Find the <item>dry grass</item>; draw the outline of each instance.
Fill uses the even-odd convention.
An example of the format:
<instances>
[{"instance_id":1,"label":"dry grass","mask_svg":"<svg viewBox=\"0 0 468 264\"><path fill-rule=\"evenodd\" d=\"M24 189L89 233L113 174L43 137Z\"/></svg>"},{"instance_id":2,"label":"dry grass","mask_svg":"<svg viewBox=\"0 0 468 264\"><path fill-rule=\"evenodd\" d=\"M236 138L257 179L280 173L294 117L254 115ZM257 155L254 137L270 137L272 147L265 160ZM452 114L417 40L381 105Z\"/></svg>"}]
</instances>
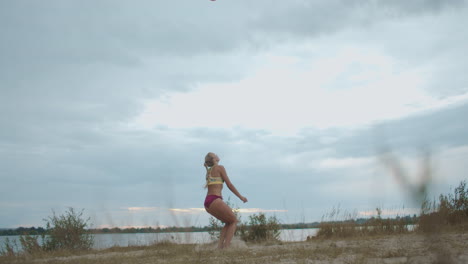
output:
<instances>
[{"instance_id":1,"label":"dry grass","mask_svg":"<svg viewBox=\"0 0 468 264\"><path fill-rule=\"evenodd\" d=\"M214 250L215 245L183 245L164 243L143 247L119 247L96 251L90 251L72 254L65 252L34 256L8 257L0 257L0 263L42 263L46 264L65 263L75 264L120 263L134 264L139 263L172 263L176 264L201 263L249 264L258 263L389 263L443 263L434 252L434 248L442 243L447 246L446 258L453 263L468 263L468 233L446 232L438 236L439 241L428 247L424 235L415 233L400 235L382 235L366 237L339 239L316 239L306 242L285 243L241 244L227 250L220 251Z\"/></svg>"},{"instance_id":2,"label":"dry grass","mask_svg":"<svg viewBox=\"0 0 468 264\"><path fill-rule=\"evenodd\" d=\"M333 208L331 212L325 215L319 225L319 230L316 237L323 238L333 238L331 237L340 238L353 237L379 235L404 234L410 232L409 225L413 224L408 219L404 218L385 219L381 218L381 214L382 210L380 208L376 208L377 216L367 220L365 223L359 224L357 221L357 212L351 213L346 211L342 212L339 208Z\"/></svg>"}]
</instances>

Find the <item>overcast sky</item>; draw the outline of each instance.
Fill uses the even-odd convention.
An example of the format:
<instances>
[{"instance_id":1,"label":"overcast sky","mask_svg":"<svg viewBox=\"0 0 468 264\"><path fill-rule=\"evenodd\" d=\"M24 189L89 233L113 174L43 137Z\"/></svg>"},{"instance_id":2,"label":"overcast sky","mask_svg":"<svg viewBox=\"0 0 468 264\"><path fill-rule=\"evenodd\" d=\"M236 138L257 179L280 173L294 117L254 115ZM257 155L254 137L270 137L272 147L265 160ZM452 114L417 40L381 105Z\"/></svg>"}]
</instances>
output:
<instances>
[{"instance_id":1,"label":"overcast sky","mask_svg":"<svg viewBox=\"0 0 468 264\"><path fill-rule=\"evenodd\" d=\"M70 207L84 210L94 227L115 226L140 226L207 225L209 216L204 210L204 155L211 151L217 153L236 187L250 201L244 205L225 187L223 196L241 209L243 221L252 213L261 212L276 216L284 223L319 221L335 207L365 217L377 207L384 208L384 215L417 213L418 205L384 165L381 156L382 150L390 150L399 160L414 187L421 181L424 153L430 152L431 184L430 197L448 193L467 177L468 145L468 54L468 11L466 1L451 0L385 1L222 0L138 1L0 1L0 227L44 226L44 219L54 211L60 213Z\"/></svg>"}]
</instances>

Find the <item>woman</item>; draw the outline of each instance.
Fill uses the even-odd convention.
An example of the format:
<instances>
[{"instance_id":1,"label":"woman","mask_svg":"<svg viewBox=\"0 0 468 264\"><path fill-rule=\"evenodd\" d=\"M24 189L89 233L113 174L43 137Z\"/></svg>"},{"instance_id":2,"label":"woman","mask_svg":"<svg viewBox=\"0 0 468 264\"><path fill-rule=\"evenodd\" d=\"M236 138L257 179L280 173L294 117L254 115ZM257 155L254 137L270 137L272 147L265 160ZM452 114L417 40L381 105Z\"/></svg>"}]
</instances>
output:
<instances>
[{"instance_id":1,"label":"woman","mask_svg":"<svg viewBox=\"0 0 468 264\"><path fill-rule=\"evenodd\" d=\"M230 180L224 167L218 164L220 160L216 154L210 152L205 157L205 161L204 165L207 171L206 174L206 184L205 186L208 190L204 205L207 212L224 223L226 223L220 234L220 239L217 247L220 249L229 247L235 232L237 223L238 221L232 210L222 199L222 193L223 183L225 182L228 188L241 200L245 203L247 199L239 193Z\"/></svg>"}]
</instances>

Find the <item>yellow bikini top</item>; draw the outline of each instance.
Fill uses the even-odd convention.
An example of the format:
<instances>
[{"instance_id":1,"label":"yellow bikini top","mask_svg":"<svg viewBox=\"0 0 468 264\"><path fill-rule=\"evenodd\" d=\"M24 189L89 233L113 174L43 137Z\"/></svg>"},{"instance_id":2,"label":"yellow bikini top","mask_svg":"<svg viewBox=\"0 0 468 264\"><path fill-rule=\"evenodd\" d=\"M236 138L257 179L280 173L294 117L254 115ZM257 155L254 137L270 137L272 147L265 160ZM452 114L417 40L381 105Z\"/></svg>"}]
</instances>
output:
<instances>
[{"instance_id":1,"label":"yellow bikini top","mask_svg":"<svg viewBox=\"0 0 468 264\"><path fill-rule=\"evenodd\" d=\"M223 184L224 182L224 180L220 177L212 177L211 174L212 168L215 166L211 167L207 170L206 181L206 186L217 184Z\"/></svg>"}]
</instances>

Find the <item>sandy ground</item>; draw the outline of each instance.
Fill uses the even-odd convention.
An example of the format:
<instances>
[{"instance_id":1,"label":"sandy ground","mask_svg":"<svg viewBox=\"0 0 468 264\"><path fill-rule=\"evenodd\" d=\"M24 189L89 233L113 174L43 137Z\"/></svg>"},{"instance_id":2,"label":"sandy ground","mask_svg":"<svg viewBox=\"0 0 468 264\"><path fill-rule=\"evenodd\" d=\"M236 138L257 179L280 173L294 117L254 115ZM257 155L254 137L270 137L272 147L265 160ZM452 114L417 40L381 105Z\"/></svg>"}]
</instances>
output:
<instances>
[{"instance_id":1,"label":"sandy ground","mask_svg":"<svg viewBox=\"0 0 468 264\"><path fill-rule=\"evenodd\" d=\"M231 249L219 251L214 249L215 244L195 245L178 245L168 244L134 248L120 248L93 252L80 255L36 258L31 257L11 259L0 259L1 263L137 263L237 263L241 264L260 263L318 263L322 264L333 263L367 263L372 264L383 263L387 264L408 263L453 263L468 264L468 233L447 233L436 236L427 236L419 234L413 234L343 239L318 240L290 243L279 243L247 244L239 240L234 240Z\"/></svg>"}]
</instances>

